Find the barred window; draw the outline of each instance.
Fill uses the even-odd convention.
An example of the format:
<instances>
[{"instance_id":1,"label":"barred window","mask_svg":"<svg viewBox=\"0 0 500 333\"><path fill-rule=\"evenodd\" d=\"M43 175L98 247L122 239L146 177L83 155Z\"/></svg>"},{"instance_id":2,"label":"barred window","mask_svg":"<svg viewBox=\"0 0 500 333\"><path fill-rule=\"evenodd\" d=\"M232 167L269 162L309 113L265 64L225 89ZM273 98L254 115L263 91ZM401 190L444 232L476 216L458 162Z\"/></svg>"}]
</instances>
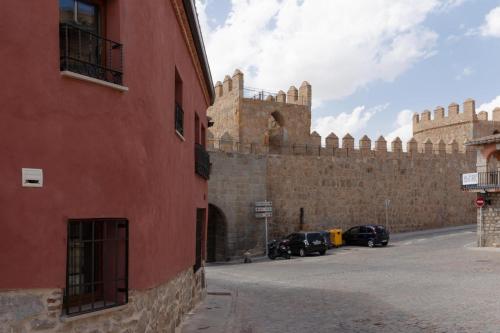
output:
<instances>
[{"instance_id":1,"label":"barred window","mask_svg":"<svg viewBox=\"0 0 500 333\"><path fill-rule=\"evenodd\" d=\"M175 68L175 129L180 136L184 136L184 112L182 107L183 105L183 83L180 75Z\"/></svg>"},{"instance_id":2,"label":"barred window","mask_svg":"<svg viewBox=\"0 0 500 333\"><path fill-rule=\"evenodd\" d=\"M72 219L68 220L67 259L67 266L64 308L67 315L75 315L126 304L128 300L128 220L121 218L101 218L97 219Z\"/></svg>"}]
</instances>

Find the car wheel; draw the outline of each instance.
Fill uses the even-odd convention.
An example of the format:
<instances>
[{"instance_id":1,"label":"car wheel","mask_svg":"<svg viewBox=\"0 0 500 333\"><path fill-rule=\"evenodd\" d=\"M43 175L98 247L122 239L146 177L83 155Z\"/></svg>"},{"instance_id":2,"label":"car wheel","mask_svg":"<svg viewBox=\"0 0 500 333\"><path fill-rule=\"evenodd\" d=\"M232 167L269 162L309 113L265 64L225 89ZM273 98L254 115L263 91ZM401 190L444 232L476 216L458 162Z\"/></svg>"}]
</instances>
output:
<instances>
[{"instance_id":1,"label":"car wheel","mask_svg":"<svg viewBox=\"0 0 500 333\"><path fill-rule=\"evenodd\" d=\"M388 245L388 241L387 243L382 243L383 248L384 247Z\"/></svg>"},{"instance_id":2,"label":"car wheel","mask_svg":"<svg viewBox=\"0 0 500 333\"><path fill-rule=\"evenodd\" d=\"M299 251L299 256L301 257L305 257L306 253L304 249L302 248L300 248Z\"/></svg>"},{"instance_id":3,"label":"car wheel","mask_svg":"<svg viewBox=\"0 0 500 333\"><path fill-rule=\"evenodd\" d=\"M290 259L290 254L286 253L284 253L283 256L285 259Z\"/></svg>"},{"instance_id":4,"label":"car wheel","mask_svg":"<svg viewBox=\"0 0 500 333\"><path fill-rule=\"evenodd\" d=\"M325 255L326 251L324 250L320 251L319 250L319 254L322 256Z\"/></svg>"},{"instance_id":5,"label":"car wheel","mask_svg":"<svg viewBox=\"0 0 500 333\"><path fill-rule=\"evenodd\" d=\"M373 239L369 239L371 240L368 240L367 246L371 248L373 248L375 245L375 243Z\"/></svg>"}]
</instances>

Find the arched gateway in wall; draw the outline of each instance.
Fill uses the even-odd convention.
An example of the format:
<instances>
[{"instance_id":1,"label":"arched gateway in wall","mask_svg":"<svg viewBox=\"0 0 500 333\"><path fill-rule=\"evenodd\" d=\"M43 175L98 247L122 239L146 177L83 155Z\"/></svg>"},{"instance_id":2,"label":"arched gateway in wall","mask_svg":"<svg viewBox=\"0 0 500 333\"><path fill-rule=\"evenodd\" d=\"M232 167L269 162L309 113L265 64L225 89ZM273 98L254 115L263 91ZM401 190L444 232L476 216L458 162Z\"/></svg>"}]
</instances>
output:
<instances>
[{"instance_id":1,"label":"arched gateway in wall","mask_svg":"<svg viewBox=\"0 0 500 333\"><path fill-rule=\"evenodd\" d=\"M225 215L221 209L213 204L209 204L208 213L207 240L207 255L206 262L222 261L226 261L226 249L227 227L227 220Z\"/></svg>"}]
</instances>

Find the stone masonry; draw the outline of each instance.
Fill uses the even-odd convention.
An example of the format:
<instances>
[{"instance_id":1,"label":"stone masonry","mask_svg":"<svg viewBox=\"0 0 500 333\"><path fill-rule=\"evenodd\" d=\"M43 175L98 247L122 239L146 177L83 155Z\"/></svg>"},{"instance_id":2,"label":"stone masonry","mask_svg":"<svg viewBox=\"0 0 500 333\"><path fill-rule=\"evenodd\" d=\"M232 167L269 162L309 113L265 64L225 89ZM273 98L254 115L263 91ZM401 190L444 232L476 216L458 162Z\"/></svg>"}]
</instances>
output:
<instances>
[{"instance_id":1,"label":"stone masonry","mask_svg":"<svg viewBox=\"0 0 500 333\"><path fill-rule=\"evenodd\" d=\"M196 303L203 297L204 290L204 273L203 268L194 273L191 268L183 272L167 283L145 291L131 291L129 295L129 303L123 306L95 312L89 314L72 317L65 317L62 312L63 293L62 289L26 290L18 291L14 290L0 292L0 333L48 332L95 333L113 332L122 333L149 332L165 332L174 333L184 314L193 308Z\"/></svg>"},{"instance_id":2,"label":"stone masonry","mask_svg":"<svg viewBox=\"0 0 500 333\"><path fill-rule=\"evenodd\" d=\"M478 237L478 241L480 240L482 244L478 244L478 246L485 247L500 247L500 193L489 193L488 198L491 203L483 208L483 214L482 231L481 229L481 225L482 224L478 223L478 235L482 233L482 237ZM480 211L478 208L477 213L477 218L479 222L480 216Z\"/></svg>"},{"instance_id":3,"label":"stone masonry","mask_svg":"<svg viewBox=\"0 0 500 333\"><path fill-rule=\"evenodd\" d=\"M209 187L209 202L226 211L228 234L227 233L226 252L228 257L238 257L249 248L254 253L262 253L264 239L263 220L253 217L254 202L266 199L273 202L273 217L270 221L270 233L272 237L282 237L292 232L302 230L325 230L333 228L347 229L355 225L370 223L386 225L385 199L390 199L387 226L391 232L409 231L475 223L474 194L461 193L459 181L461 170L470 170L475 167L472 154L436 152L420 153L351 150L347 147L334 149L333 154L325 148L321 154L252 154L235 152L211 151L211 158L214 162Z\"/></svg>"}]
</instances>

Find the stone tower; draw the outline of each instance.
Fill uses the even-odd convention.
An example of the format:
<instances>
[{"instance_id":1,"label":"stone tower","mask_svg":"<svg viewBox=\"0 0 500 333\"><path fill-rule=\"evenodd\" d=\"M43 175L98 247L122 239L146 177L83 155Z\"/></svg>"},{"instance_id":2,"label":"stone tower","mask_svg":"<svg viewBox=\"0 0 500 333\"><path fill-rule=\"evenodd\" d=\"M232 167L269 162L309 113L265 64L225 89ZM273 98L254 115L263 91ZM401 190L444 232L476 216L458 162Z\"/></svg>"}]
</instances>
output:
<instances>
[{"instance_id":1,"label":"stone tower","mask_svg":"<svg viewBox=\"0 0 500 333\"><path fill-rule=\"evenodd\" d=\"M474 99L467 99L463 104L463 112L460 112L459 104L453 103L449 105L447 115L443 107L437 107L434 111L434 116L431 118L431 111L426 110L420 114L413 115L413 136L417 141L419 146L423 147L428 138L432 143L436 144L442 139L447 145L454 141L458 143L459 151L465 151L464 142L476 138L500 132L500 108L495 109L493 113L493 119L489 120L487 112L483 111L476 114L475 103Z\"/></svg>"},{"instance_id":2,"label":"stone tower","mask_svg":"<svg viewBox=\"0 0 500 333\"><path fill-rule=\"evenodd\" d=\"M312 94L311 85L304 81L298 90L294 85L290 87L287 92L281 91L274 93L244 87L244 74L237 69L232 76L226 75L223 82L218 81L215 85L216 98L214 104L208 110L208 115L215 122L209 134L215 140L220 140L236 142L242 144L250 144L276 146L282 146L298 144L302 145L316 143L316 137L311 137L310 129L311 125L311 98Z\"/></svg>"}]
</instances>

